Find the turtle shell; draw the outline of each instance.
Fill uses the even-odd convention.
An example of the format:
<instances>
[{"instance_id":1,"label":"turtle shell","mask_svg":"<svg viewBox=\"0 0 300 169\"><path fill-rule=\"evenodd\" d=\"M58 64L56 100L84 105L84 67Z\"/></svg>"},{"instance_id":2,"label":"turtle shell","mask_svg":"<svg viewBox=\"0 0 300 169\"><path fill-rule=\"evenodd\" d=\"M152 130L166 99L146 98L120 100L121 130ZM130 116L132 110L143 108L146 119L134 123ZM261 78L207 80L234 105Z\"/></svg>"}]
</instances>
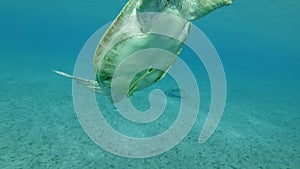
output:
<instances>
[{"instance_id":1,"label":"turtle shell","mask_svg":"<svg viewBox=\"0 0 300 169\"><path fill-rule=\"evenodd\" d=\"M212 11L223 6L231 4L231 0L212 0L208 1L204 0L130 0L126 5L107 31L100 41L94 55L94 60L93 64L96 75L96 80L103 94L107 95L111 95L112 80L116 86L118 94L131 96L134 92L145 88L155 83L162 78L174 62L176 58L180 53L184 42L187 39L191 25L191 22L206 15ZM152 48L167 51L173 54L161 53L159 58L155 57L146 57L142 54L134 59L129 57L137 52ZM113 76L120 64L126 60L130 60L128 64L119 71L124 73L120 76ZM143 65L147 67L145 70L138 72L133 68ZM151 66L154 64L161 64L160 69L156 69ZM131 78L132 73L135 73L135 77Z\"/></svg>"},{"instance_id":2,"label":"turtle shell","mask_svg":"<svg viewBox=\"0 0 300 169\"><path fill-rule=\"evenodd\" d=\"M139 5L137 0L131 0L124 8L117 18L112 24L100 41L94 56L94 69L96 73L96 79L103 94L110 95L111 85L112 79L115 78L115 84L119 94L131 96L136 91L141 90L155 83L161 79L172 65L181 51L182 46L188 35L190 28L190 22L175 16L173 17L167 16L162 13L139 13ZM159 57L147 57L142 54L135 59L131 59L130 56L140 51L146 50L147 49L158 49L169 52L167 53L164 52L158 53ZM121 76L114 77L114 74L122 62L128 59L126 67L123 66L120 71L123 72ZM137 70L133 69L138 66L143 65L148 69L138 72L132 72ZM159 70L151 67L156 64L161 65ZM169 35L171 31L172 36L165 35L166 30ZM135 74L134 78L128 77L134 73Z\"/></svg>"}]
</instances>

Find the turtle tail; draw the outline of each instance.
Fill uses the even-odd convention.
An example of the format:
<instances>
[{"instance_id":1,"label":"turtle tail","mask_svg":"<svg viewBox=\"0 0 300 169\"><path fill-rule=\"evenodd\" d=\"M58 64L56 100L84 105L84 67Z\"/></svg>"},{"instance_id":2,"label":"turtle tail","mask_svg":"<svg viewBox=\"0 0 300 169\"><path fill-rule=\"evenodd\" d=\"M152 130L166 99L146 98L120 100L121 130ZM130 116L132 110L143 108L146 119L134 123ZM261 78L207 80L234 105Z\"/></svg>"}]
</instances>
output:
<instances>
[{"instance_id":1,"label":"turtle tail","mask_svg":"<svg viewBox=\"0 0 300 169\"><path fill-rule=\"evenodd\" d=\"M59 75L69 78L70 78L76 81L77 83L82 85L88 88L89 89L102 94L101 90L98 83L97 82L97 81L85 79L74 76L60 71L54 70L52 71Z\"/></svg>"}]
</instances>

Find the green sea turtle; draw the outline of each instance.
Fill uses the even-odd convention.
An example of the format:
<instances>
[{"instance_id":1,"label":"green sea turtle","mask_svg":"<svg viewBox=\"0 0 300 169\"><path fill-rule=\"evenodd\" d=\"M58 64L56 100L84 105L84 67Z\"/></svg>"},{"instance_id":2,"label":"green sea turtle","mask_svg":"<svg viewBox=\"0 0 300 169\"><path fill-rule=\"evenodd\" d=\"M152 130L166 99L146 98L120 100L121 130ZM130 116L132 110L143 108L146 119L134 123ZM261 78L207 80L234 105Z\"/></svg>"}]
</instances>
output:
<instances>
[{"instance_id":1,"label":"green sea turtle","mask_svg":"<svg viewBox=\"0 0 300 169\"><path fill-rule=\"evenodd\" d=\"M163 77L174 62L177 56L181 53L182 45L187 38L191 27L191 22L204 16L218 8L232 4L231 0L130 0L128 2L101 39L95 51L93 65L96 76L96 80L88 80L70 75L59 71L54 72L73 79L79 83L104 95L111 96L111 82L114 77L117 81L117 87L121 88L126 86L126 89L119 90L117 94L121 95L132 96L135 91L141 90L157 82ZM132 54L138 51L151 48L158 48L174 54L167 56L162 56L158 59L154 60L164 66L160 69L156 69L151 66L151 58L144 58L131 60L129 66L122 70L124 73L122 77L115 77L114 74L120 63ZM148 69L137 73L129 83L129 88L126 75L132 73L132 67L141 63L144 64L149 62ZM171 36L154 33L158 31L163 31ZM175 16L174 18L166 17L163 14ZM144 13L152 13L147 15ZM121 79L119 82L117 78Z\"/></svg>"}]
</instances>

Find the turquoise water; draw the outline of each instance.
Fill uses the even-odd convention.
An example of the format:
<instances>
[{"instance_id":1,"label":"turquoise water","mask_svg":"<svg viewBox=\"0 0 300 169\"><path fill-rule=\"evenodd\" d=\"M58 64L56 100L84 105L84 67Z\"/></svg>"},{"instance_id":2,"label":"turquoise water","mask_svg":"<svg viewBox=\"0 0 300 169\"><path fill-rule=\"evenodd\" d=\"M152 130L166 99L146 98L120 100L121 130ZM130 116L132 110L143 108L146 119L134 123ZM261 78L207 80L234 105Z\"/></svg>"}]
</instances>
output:
<instances>
[{"instance_id":1,"label":"turquoise water","mask_svg":"<svg viewBox=\"0 0 300 169\"><path fill-rule=\"evenodd\" d=\"M78 54L89 37L102 26L114 19L126 2L125 0L97 1L92 0L80 1L45 1L32 0L26 1L12 0L0 2L0 57L0 97L0 168L147 168L291 168L295 169L300 168L300 94L299 90L300 82L299 74L300 70L300 45L299 2L290 0L282 1L277 0L269 1L236 0L232 6L221 9L194 23L198 27L207 35L217 49L225 70L227 79L227 101L222 120L213 136L203 144L199 144L197 140L209 107L210 93L208 77L201 62L194 57L188 58L194 54L186 47L180 57L184 59L194 71L201 90L201 105L197 122L184 140L168 152L147 159L134 159L117 156L100 148L88 137L80 125L73 106L71 81L54 74L51 70L57 69L72 73ZM120 116L109 104L107 99L104 114L109 123L118 130L131 136L154 135L165 130L175 119L177 115L169 112L163 116L159 125L152 124L144 128L120 121ZM168 90L167 84L172 86L174 82L169 76L155 86ZM178 99L169 97L169 106L175 108L179 103ZM145 110L149 104L142 99L135 106ZM99 101L106 98L97 95Z\"/></svg>"}]
</instances>

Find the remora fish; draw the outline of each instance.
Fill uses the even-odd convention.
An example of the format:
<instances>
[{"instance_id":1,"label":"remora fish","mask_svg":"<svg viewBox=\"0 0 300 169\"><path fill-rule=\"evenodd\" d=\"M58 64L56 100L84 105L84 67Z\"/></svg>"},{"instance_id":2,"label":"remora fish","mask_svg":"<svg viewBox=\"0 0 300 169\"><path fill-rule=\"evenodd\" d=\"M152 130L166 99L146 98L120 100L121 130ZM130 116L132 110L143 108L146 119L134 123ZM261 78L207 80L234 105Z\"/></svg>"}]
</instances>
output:
<instances>
[{"instance_id":1,"label":"remora fish","mask_svg":"<svg viewBox=\"0 0 300 169\"><path fill-rule=\"evenodd\" d=\"M63 76L71 78L90 89L107 96L111 96L111 82L114 77L118 89L117 94L121 95L132 96L135 91L141 90L153 84L162 79L177 57L181 53L182 45L188 36L192 21L196 20L221 7L232 4L232 0L130 0L125 6L109 28L101 39L95 50L93 64L96 76L96 80L88 80L70 75L59 71L53 71ZM163 65L162 69L156 69L151 66L154 59L149 58L134 59L130 60L130 66L122 69L123 75L118 77L113 76L117 68L123 60L128 59L127 57L133 53L141 50L151 48L159 48L168 51L175 55L161 56L159 59L155 58L155 61ZM149 62L148 69L140 72L136 74L133 80L129 79L129 74L135 73L132 66L142 63L144 64ZM174 38L155 33L155 30L161 30L163 29L177 38ZM163 14L169 14L177 17L171 19L168 17L163 17ZM142 15L149 12L151 12L151 15Z\"/></svg>"}]
</instances>

